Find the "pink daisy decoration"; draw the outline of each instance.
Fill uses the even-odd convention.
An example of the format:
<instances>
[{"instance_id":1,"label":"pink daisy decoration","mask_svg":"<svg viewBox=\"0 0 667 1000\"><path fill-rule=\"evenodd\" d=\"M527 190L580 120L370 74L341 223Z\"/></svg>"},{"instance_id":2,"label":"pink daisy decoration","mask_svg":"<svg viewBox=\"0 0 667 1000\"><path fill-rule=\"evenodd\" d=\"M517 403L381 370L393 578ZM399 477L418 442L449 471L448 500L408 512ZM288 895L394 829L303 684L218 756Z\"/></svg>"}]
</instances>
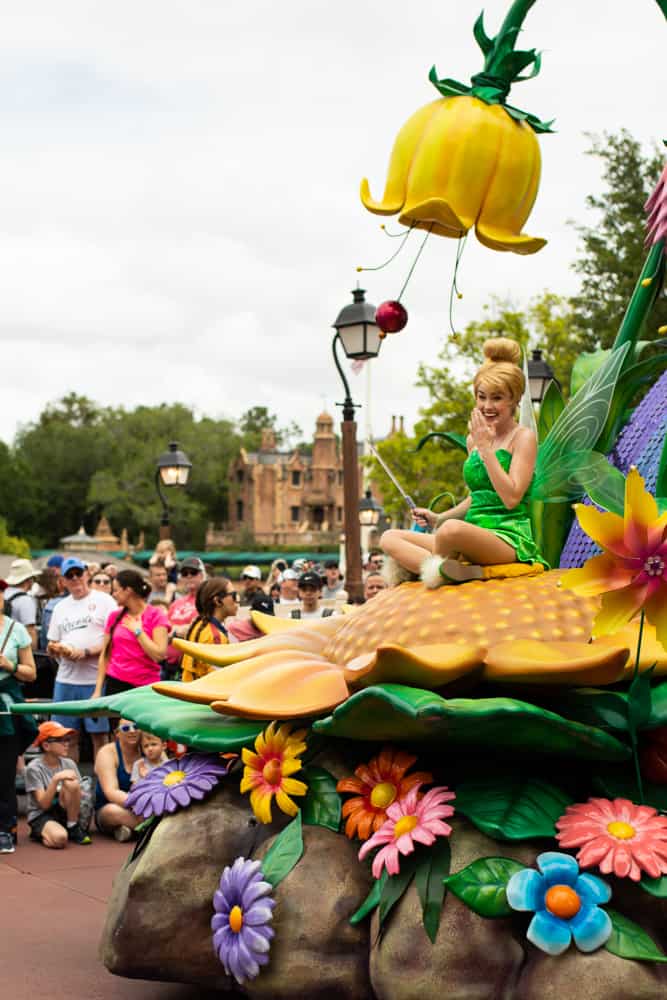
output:
<instances>
[{"instance_id":1,"label":"pink daisy decoration","mask_svg":"<svg viewBox=\"0 0 667 1000\"><path fill-rule=\"evenodd\" d=\"M387 807L387 819L376 833L364 843L359 852L359 860L363 859L371 850L381 847L373 860L372 869L373 876L378 880L384 866L389 875L396 875L399 871L399 854L407 855L413 852L415 842L431 845L438 836L449 836L452 828L442 820L454 814L454 807L444 804L455 798L455 793L443 786L435 787L420 797L419 792L420 785L416 785L402 798Z\"/></svg>"},{"instance_id":2,"label":"pink daisy decoration","mask_svg":"<svg viewBox=\"0 0 667 1000\"><path fill-rule=\"evenodd\" d=\"M601 872L640 881L643 872L653 879L667 873L667 817L659 816L655 808L635 804L626 799L591 798L587 803L571 805L556 823L558 844L565 848L580 847L577 858L582 867L598 866Z\"/></svg>"}]
</instances>

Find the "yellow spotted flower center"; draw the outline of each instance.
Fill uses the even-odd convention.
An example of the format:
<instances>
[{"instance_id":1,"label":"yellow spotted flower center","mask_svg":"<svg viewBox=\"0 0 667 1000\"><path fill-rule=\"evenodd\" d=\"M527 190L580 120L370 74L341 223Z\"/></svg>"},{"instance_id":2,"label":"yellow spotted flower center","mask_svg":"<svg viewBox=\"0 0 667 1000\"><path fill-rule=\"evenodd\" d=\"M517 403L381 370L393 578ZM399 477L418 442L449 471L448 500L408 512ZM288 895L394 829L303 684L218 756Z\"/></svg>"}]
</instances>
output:
<instances>
[{"instance_id":1,"label":"yellow spotted flower center","mask_svg":"<svg viewBox=\"0 0 667 1000\"><path fill-rule=\"evenodd\" d=\"M397 821L394 827L394 837L397 839L403 835L410 832L418 825L418 817L413 815L403 816L399 821Z\"/></svg>"},{"instance_id":2,"label":"yellow spotted flower center","mask_svg":"<svg viewBox=\"0 0 667 1000\"><path fill-rule=\"evenodd\" d=\"M372 790L370 796L370 801L373 807L380 809L385 809L395 800L397 792L395 786L389 782L384 782L376 785Z\"/></svg>"},{"instance_id":3,"label":"yellow spotted flower center","mask_svg":"<svg viewBox=\"0 0 667 1000\"><path fill-rule=\"evenodd\" d=\"M166 775L163 780L163 785L168 787L182 783L186 777L186 772L182 770L174 770Z\"/></svg>"},{"instance_id":4,"label":"yellow spotted flower center","mask_svg":"<svg viewBox=\"0 0 667 1000\"><path fill-rule=\"evenodd\" d=\"M274 758L266 763L262 771L263 777L268 784L276 786L280 784L282 779L282 768L281 761L275 758Z\"/></svg>"},{"instance_id":5,"label":"yellow spotted flower center","mask_svg":"<svg viewBox=\"0 0 667 1000\"><path fill-rule=\"evenodd\" d=\"M628 840L633 838L636 832L634 828L628 823L621 821L615 821L607 824L607 831L615 838L621 840Z\"/></svg>"},{"instance_id":6,"label":"yellow spotted flower center","mask_svg":"<svg viewBox=\"0 0 667 1000\"><path fill-rule=\"evenodd\" d=\"M579 911L581 907L581 900L575 890L568 886L564 885L554 885L545 893L545 904L548 911L555 916L565 920L572 919Z\"/></svg>"},{"instance_id":7,"label":"yellow spotted flower center","mask_svg":"<svg viewBox=\"0 0 667 1000\"><path fill-rule=\"evenodd\" d=\"M243 925L243 914L240 906L236 905L231 910L229 916L229 925L232 931L237 934L239 933Z\"/></svg>"}]
</instances>

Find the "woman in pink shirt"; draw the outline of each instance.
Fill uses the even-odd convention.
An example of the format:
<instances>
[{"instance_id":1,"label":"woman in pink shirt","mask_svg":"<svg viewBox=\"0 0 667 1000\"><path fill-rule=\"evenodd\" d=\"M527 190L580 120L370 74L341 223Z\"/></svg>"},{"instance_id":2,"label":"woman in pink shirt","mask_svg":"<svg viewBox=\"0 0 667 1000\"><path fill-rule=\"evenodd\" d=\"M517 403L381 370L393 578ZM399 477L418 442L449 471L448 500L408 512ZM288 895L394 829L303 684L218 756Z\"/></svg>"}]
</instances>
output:
<instances>
[{"instance_id":1,"label":"woman in pink shirt","mask_svg":"<svg viewBox=\"0 0 667 1000\"><path fill-rule=\"evenodd\" d=\"M113 581L111 594L120 606L118 611L111 612L105 626L106 639L99 660L97 681L93 697L100 697L104 688L107 695L114 694L158 681L160 677L159 662L165 658L167 647L168 621L165 611L160 607L147 604L146 599L151 590L150 584L135 570L121 570Z\"/></svg>"}]
</instances>

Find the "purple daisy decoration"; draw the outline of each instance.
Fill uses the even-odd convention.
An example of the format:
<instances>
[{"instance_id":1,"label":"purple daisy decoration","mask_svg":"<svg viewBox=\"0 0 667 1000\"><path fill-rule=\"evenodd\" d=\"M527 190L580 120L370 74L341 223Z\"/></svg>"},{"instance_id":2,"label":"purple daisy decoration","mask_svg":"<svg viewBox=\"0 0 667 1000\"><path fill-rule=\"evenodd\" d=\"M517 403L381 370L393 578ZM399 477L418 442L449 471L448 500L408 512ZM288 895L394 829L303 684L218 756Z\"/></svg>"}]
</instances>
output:
<instances>
[{"instance_id":1,"label":"purple daisy decoration","mask_svg":"<svg viewBox=\"0 0 667 1000\"><path fill-rule=\"evenodd\" d=\"M264 879L260 861L247 860L240 856L231 866L225 867L213 899L214 913L211 922L213 933L213 946L227 974L233 976L239 984L258 975L261 967L269 963L270 942L275 932L268 924L272 920L275 901L269 895L272 890L271 884Z\"/></svg>"},{"instance_id":2,"label":"purple daisy decoration","mask_svg":"<svg viewBox=\"0 0 667 1000\"><path fill-rule=\"evenodd\" d=\"M202 800L219 782L228 772L233 760L223 760L217 755L186 754L179 759L174 759L156 768L133 786L126 799L126 807L145 819L174 812L181 808L186 808L194 800Z\"/></svg>"}]
</instances>

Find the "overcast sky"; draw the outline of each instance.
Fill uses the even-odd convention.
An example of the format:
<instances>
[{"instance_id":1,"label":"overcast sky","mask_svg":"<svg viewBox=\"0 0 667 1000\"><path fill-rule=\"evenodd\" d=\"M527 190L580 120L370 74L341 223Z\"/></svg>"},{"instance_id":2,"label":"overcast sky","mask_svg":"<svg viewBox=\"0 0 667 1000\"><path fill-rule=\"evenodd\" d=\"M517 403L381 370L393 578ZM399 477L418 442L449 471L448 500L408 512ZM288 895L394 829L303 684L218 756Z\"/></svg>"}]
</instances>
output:
<instances>
[{"instance_id":1,"label":"overcast sky","mask_svg":"<svg viewBox=\"0 0 667 1000\"><path fill-rule=\"evenodd\" d=\"M471 29L482 0L282 0L117 0L101 4L83 0L24 0L5 5L0 24L0 316L3 364L1 437L10 442L18 425L35 420L46 403L74 390L107 405L180 401L212 416L237 416L250 405L267 405L285 423L295 419L310 436L317 413L341 400L340 384L330 356L333 321L357 280L356 264L379 264L395 247L358 201L359 180L367 175L375 198L382 196L389 153L398 129L414 111L438 95L426 79L430 67L465 82L482 67ZM525 231L548 238L548 247L531 257L494 253L469 239L459 276L458 326L478 317L489 296L511 292L519 305L544 288L567 294L577 286L571 268L577 237L567 220L590 221L583 202L599 181L599 164L583 155L586 132L628 128L645 143L663 138L660 106L665 94L665 22L656 2L643 0L539 0L526 22L522 46L544 50L541 76L513 88L511 102L546 119L556 117L557 135L539 137L543 156L542 187ZM372 370L372 425L377 437L386 433L394 412L412 422L425 396L413 388L418 362L434 363L448 331L448 299L456 242L432 236L403 299L411 317L405 331L386 340ZM385 271L361 276L370 302L397 296L421 237L414 233L404 253ZM486 33L495 34L510 0L486 0ZM366 378L352 376L353 395L364 403Z\"/></svg>"}]
</instances>

